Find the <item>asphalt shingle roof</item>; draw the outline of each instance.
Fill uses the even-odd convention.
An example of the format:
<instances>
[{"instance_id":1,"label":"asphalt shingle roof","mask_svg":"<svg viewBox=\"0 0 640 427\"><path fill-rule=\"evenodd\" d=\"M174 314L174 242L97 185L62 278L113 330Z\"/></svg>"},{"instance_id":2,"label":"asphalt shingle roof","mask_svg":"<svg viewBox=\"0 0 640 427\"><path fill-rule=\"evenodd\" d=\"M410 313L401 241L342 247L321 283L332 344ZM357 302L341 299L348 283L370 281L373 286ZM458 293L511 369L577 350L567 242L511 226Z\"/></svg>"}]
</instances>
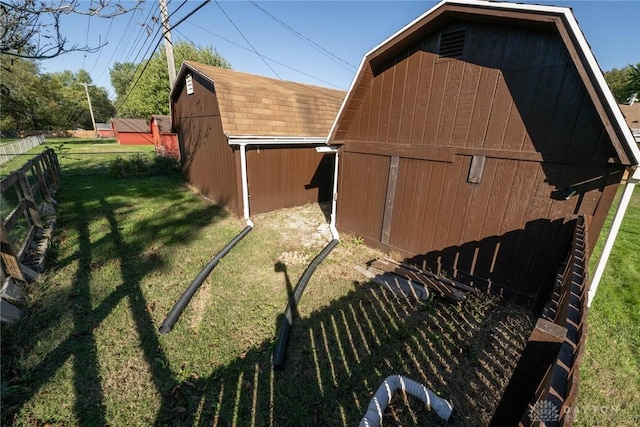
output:
<instances>
[{"instance_id":1,"label":"asphalt shingle roof","mask_svg":"<svg viewBox=\"0 0 640 427\"><path fill-rule=\"evenodd\" d=\"M220 110L223 128L226 136L271 136L322 137L327 136L345 95L344 91L293 82L274 79L186 61L185 65L213 81Z\"/></svg>"},{"instance_id":2,"label":"asphalt shingle roof","mask_svg":"<svg viewBox=\"0 0 640 427\"><path fill-rule=\"evenodd\" d=\"M113 118L112 122L114 129L118 132L148 133L150 133L148 122L144 119L118 118Z\"/></svg>"}]
</instances>

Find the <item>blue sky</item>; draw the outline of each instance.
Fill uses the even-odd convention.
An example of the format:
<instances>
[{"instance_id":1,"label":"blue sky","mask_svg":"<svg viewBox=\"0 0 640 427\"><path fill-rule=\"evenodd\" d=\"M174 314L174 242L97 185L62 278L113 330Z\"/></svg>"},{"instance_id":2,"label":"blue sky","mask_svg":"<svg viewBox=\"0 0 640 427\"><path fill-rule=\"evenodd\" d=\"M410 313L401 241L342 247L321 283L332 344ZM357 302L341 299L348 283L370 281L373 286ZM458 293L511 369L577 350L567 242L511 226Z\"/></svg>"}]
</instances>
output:
<instances>
[{"instance_id":1,"label":"blue sky","mask_svg":"<svg viewBox=\"0 0 640 427\"><path fill-rule=\"evenodd\" d=\"M232 64L233 69L260 75L338 88L347 89L364 54L437 3L433 1L266 1L256 2L259 7L247 1L212 1L172 31L173 40L190 41L200 46L210 45ZM66 70L77 71L83 68L91 73L94 84L107 88L111 92L108 69L116 62L139 62L149 56L158 39L156 33L158 26L149 20L151 14L159 15L158 0L146 0L138 11L109 20L84 16L64 16L61 29L70 44L96 46L107 41L106 45L95 54L71 53L40 62L42 71L51 72ZM640 62L640 1L524 1L523 2L571 7L602 70L605 71ZM177 10L184 0L168 0L171 24L176 23L199 5L201 1L190 0ZM276 21L274 17L295 30L310 42L295 34ZM269 66L252 50L244 38L265 58ZM152 24L149 37L144 26L145 22ZM85 8L90 2L83 0L82 4ZM124 1L125 6L136 4ZM267 15L261 8L273 15Z\"/></svg>"}]
</instances>

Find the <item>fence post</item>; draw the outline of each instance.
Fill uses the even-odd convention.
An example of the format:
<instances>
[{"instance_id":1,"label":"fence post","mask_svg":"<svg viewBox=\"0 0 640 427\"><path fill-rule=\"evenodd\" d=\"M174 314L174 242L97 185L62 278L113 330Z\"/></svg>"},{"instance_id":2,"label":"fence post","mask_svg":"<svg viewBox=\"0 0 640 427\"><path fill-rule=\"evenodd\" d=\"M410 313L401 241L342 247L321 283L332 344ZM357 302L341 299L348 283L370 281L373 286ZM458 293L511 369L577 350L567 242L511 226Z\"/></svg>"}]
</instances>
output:
<instances>
[{"instance_id":1,"label":"fence post","mask_svg":"<svg viewBox=\"0 0 640 427\"><path fill-rule=\"evenodd\" d=\"M28 161L18 172L18 181L22 190L22 194L26 203L30 219L31 217L32 224L39 228L43 228L42 223L40 216L37 205L33 196L26 173L30 169L32 165L32 161Z\"/></svg>"},{"instance_id":2,"label":"fence post","mask_svg":"<svg viewBox=\"0 0 640 427\"><path fill-rule=\"evenodd\" d=\"M46 149L46 159L48 163L52 179L52 182L55 186L56 191L60 187L61 179L61 170L59 162L54 150L52 149Z\"/></svg>"},{"instance_id":3,"label":"fence post","mask_svg":"<svg viewBox=\"0 0 640 427\"><path fill-rule=\"evenodd\" d=\"M490 427L511 426L517 426L527 411L528 405L533 398L539 385L557 357L561 346L565 338L567 329L548 320L539 318L534 329L531 334L523 353L514 371L491 420Z\"/></svg>"},{"instance_id":4,"label":"fence post","mask_svg":"<svg viewBox=\"0 0 640 427\"><path fill-rule=\"evenodd\" d=\"M0 238L1 256L6 268L8 275L14 278L22 281L26 281L20 263L15 254L8 234L1 220L0 222Z\"/></svg>"},{"instance_id":5,"label":"fence post","mask_svg":"<svg viewBox=\"0 0 640 427\"><path fill-rule=\"evenodd\" d=\"M57 203L52 197L43 172L43 168L41 166L41 162L44 162L45 157L43 152L43 154L34 159L33 163L35 167L36 177L39 183L42 194L46 201L53 205L57 205Z\"/></svg>"}]
</instances>

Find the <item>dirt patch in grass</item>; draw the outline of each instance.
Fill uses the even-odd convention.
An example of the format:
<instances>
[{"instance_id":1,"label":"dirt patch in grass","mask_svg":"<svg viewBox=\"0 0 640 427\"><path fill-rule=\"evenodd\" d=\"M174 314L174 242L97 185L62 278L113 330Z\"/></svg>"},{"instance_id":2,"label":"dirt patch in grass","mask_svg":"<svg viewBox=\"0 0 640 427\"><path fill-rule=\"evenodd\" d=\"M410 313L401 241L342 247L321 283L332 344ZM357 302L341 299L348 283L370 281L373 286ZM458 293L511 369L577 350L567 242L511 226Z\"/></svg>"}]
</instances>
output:
<instances>
[{"instance_id":1,"label":"dirt patch in grass","mask_svg":"<svg viewBox=\"0 0 640 427\"><path fill-rule=\"evenodd\" d=\"M258 225L262 225L278 232L282 243L289 245L300 246L304 248L314 248L319 246L323 246L332 238L328 222L331 206L330 204L308 204L304 206L296 208L279 210L274 212L259 215L253 220Z\"/></svg>"},{"instance_id":2,"label":"dirt patch in grass","mask_svg":"<svg viewBox=\"0 0 640 427\"><path fill-rule=\"evenodd\" d=\"M531 314L495 297L478 295L457 306L435 298L426 302L400 296L369 282L354 268L382 255L347 235L317 268L298 306L283 372L271 369L276 334L289 297L309 261L331 240L326 213L316 204L254 217L255 227L219 264L195 295L170 334L160 335L157 330L172 306L203 266L244 227L244 223L184 190L180 177L111 180L94 158L73 164L73 178L66 180L58 198L62 208L54 238L55 254L41 280L30 287L23 322L2 330L3 423L18 425L219 425L331 425L352 426L358 423L378 385L390 374L403 374L429 387L455 404L455 417L448 425L482 425L488 422L532 326ZM415 399L396 396L385 414L384 425L438 424L432 413Z\"/></svg>"}]
</instances>

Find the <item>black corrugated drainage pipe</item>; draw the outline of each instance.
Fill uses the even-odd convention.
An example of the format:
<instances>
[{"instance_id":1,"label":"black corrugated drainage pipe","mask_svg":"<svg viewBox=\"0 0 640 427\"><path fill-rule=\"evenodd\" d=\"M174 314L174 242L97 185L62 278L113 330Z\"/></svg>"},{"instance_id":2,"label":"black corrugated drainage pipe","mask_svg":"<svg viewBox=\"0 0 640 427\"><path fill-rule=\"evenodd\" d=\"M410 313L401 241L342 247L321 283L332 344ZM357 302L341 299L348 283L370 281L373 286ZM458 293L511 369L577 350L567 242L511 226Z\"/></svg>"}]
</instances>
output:
<instances>
[{"instance_id":1,"label":"black corrugated drainage pipe","mask_svg":"<svg viewBox=\"0 0 640 427\"><path fill-rule=\"evenodd\" d=\"M293 296L289 300L284 313L284 317L278 332L278 336L274 353L274 368L280 370L284 370L284 360L288 344L289 336L293 320L293 311L298 304L308 282L318 266L335 247L339 241L338 239L332 239L329 243L313 260L304 272L297 284L293 292Z\"/></svg>"},{"instance_id":2,"label":"black corrugated drainage pipe","mask_svg":"<svg viewBox=\"0 0 640 427\"><path fill-rule=\"evenodd\" d=\"M248 225L232 240L208 263L205 266L191 283L175 304L159 328L159 332L164 334L170 332L181 314L197 290L222 258L244 237L253 229L252 225Z\"/></svg>"}]
</instances>

